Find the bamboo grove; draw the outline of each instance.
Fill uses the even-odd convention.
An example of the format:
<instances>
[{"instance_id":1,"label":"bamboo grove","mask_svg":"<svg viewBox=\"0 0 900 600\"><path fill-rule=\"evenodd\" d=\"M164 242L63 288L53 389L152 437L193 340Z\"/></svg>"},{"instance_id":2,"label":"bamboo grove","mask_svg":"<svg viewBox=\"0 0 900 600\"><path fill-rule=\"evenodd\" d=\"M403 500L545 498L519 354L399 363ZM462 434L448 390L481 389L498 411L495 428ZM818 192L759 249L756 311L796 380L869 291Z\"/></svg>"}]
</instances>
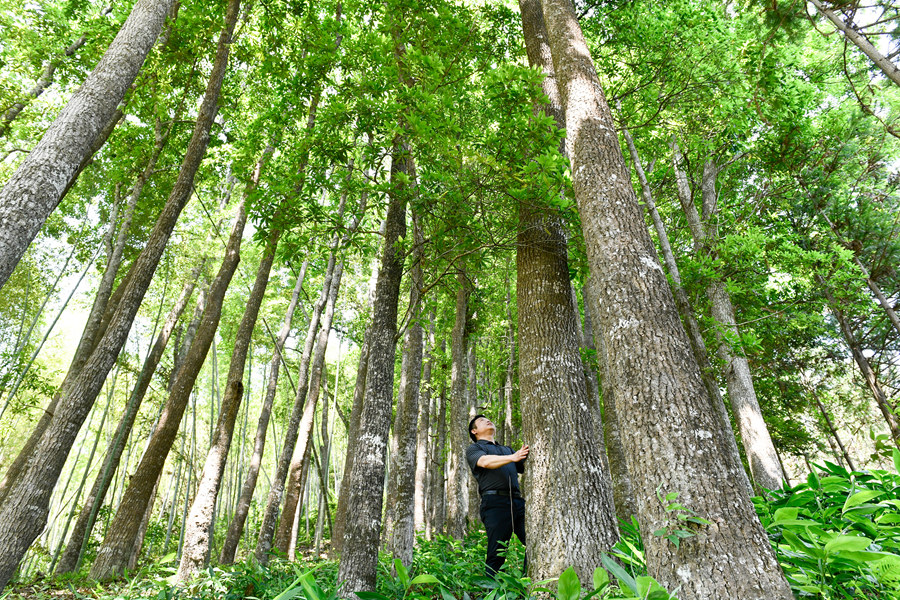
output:
<instances>
[{"instance_id":1,"label":"bamboo grove","mask_svg":"<svg viewBox=\"0 0 900 600\"><path fill-rule=\"evenodd\" d=\"M283 0L142 0L121 4L73 0L1 0L0 46L0 586L66 573L104 583L173 552L180 584L202 575L208 566L331 555L343 598L374 589L380 550L410 566L421 540L463 537L480 527L477 489L464 459L470 417L485 412L498 424L501 444L531 446L526 475L529 574L534 581L557 577L571 566L584 584L635 516L649 575L682 598L794 598L751 500L804 480L823 460L856 471L886 468L900 442L900 295L900 82L897 7L889 2L724 2L624 0L510 2ZM679 543L671 540L672 498L697 518Z\"/></svg>"}]
</instances>

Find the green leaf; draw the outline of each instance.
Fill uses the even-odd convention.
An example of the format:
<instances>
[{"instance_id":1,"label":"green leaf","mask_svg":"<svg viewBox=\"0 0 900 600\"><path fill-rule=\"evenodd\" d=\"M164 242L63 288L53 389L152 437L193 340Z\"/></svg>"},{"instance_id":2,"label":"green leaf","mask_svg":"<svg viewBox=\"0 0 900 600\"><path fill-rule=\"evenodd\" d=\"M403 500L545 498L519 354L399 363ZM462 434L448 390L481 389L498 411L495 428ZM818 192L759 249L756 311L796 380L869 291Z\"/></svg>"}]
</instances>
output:
<instances>
[{"instance_id":1,"label":"green leaf","mask_svg":"<svg viewBox=\"0 0 900 600\"><path fill-rule=\"evenodd\" d=\"M843 535L839 535L825 544L825 548L826 552L855 551L862 551L869 547L872 541L867 538L862 537Z\"/></svg>"},{"instance_id":2,"label":"green leaf","mask_svg":"<svg viewBox=\"0 0 900 600\"><path fill-rule=\"evenodd\" d=\"M426 573L415 576L410 582L410 585L424 584L441 583L438 579L432 575Z\"/></svg>"},{"instance_id":3,"label":"green leaf","mask_svg":"<svg viewBox=\"0 0 900 600\"><path fill-rule=\"evenodd\" d=\"M863 490L865 491L858 492L848 497L843 506L842 513L846 512L854 507L858 506L884 494L886 492L875 490Z\"/></svg>"},{"instance_id":4,"label":"green leaf","mask_svg":"<svg viewBox=\"0 0 900 600\"><path fill-rule=\"evenodd\" d=\"M612 574L617 580L623 584L635 594L638 594L637 584L634 578L616 562L605 553L600 560L604 568Z\"/></svg>"},{"instance_id":5,"label":"green leaf","mask_svg":"<svg viewBox=\"0 0 900 600\"><path fill-rule=\"evenodd\" d=\"M773 523L779 523L783 521L790 520L796 520L799 513L799 507L784 507L776 510L773 516Z\"/></svg>"},{"instance_id":6,"label":"green leaf","mask_svg":"<svg viewBox=\"0 0 900 600\"><path fill-rule=\"evenodd\" d=\"M369 591L359 591L355 592L356 596L361 600L391 600L391 598L383 594L377 592Z\"/></svg>"},{"instance_id":7,"label":"green leaf","mask_svg":"<svg viewBox=\"0 0 900 600\"><path fill-rule=\"evenodd\" d=\"M895 468L895 472L900 473L900 450L896 448L892 449L893 461Z\"/></svg>"},{"instance_id":8,"label":"green leaf","mask_svg":"<svg viewBox=\"0 0 900 600\"><path fill-rule=\"evenodd\" d=\"M393 563L395 571L404 589L408 589L410 586L410 580L408 571L400 559L395 559Z\"/></svg>"},{"instance_id":9,"label":"green leaf","mask_svg":"<svg viewBox=\"0 0 900 600\"><path fill-rule=\"evenodd\" d=\"M597 567L594 571L593 576L593 585L595 590L601 590L605 586L609 585L609 577L607 572L601 567Z\"/></svg>"},{"instance_id":10,"label":"green leaf","mask_svg":"<svg viewBox=\"0 0 900 600\"><path fill-rule=\"evenodd\" d=\"M571 566L560 575L558 583L558 600L578 600L581 592L581 586L577 575Z\"/></svg>"},{"instance_id":11,"label":"green leaf","mask_svg":"<svg viewBox=\"0 0 900 600\"><path fill-rule=\"evenodd\" d=\"M442 600L456 600L456 598L452 595L445 589L441 586L440 591Z\"/></svg>"}]
</instances>

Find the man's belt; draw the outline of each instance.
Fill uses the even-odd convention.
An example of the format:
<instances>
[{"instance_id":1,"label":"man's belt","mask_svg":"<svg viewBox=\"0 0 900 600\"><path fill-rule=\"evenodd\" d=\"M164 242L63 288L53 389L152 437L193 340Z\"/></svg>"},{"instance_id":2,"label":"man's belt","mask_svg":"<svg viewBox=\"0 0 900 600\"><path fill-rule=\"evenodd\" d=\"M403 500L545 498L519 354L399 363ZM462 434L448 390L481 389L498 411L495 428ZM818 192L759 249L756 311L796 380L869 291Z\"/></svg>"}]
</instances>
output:
<instances>
[{"instance_id":1,"label":"man's belt","mask_svg":"<svg viewBox=\"0 0 900 600\"><path fill-rule=\"evenodd\" d=\"M520 499L523 497L518 491L496 490L486 490L481 492L481 496L496 495L506 497L510 497Z\"/></svg>"}]
</instances>

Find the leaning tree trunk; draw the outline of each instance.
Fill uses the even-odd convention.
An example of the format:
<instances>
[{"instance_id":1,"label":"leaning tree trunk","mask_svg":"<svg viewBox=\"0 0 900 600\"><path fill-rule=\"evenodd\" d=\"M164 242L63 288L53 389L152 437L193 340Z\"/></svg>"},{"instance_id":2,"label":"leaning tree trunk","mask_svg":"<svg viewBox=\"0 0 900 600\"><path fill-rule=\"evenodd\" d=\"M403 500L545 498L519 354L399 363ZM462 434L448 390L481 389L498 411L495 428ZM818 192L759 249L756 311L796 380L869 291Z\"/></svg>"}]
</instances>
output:
<instances>
[{"instance_id":1,"label":"leaning tree trunk","mask_svg":"<svg viewBox=\"0 0 900 600\"><path fill-rule=\"evenodd\" d=\"M315 351L310 370L310 383L299 428L296 448L290 464L285 491L284 505L281 512L282 516L274 544L275 548L293 560L293 545L291 540L295 538L293 534L294 522L293 516L300 502L300 497L305 487L305 479L309 471L310 453L312 448L315 413L322 386L322 381L327 343L333 320L337 298L340 288L343 270L343 261L336 265L331 279L326 306L317 337Z\"/></svg>"},{"instance_id":2,"label":"leaning tree trunk","mask_svg":"<svg viewBox=\"0 0 900 600\"><path fill-rule=\"evenodd\" d=\"M266 506L256 545L255 554L258 561L263 564L267 564L272 546L285 488L285 481L288 475L296 446L309 384L309 367L320 319L328 297L335 266L335 258L332 252L328 263L321 293L313 309L308 327L300 362L299 375L292 412L286 429L283 444L276 467L276 474L271 483ZM293 520L293 514L282 514L283 519Z\"/></svg>"},{"instance_id":3,"label":"leaning tree trunk","mask_svg":"<svg viewBox=\"0 0 900 600\"><path fill-rule=\"evenodd\" d=\"M230 564L234 562L238 544L242 535L257 482L265 445L266 434L277 389L283 347L290 332L293 315L297 306L309 261L305 261L296 282L275 346L272 359L270 363L266 394L258 421L253 450L249 463L247 475L243 485L234 516L229 526L219 560L220 564Z\"/></svg>"},{"instance_id":4,"label":"leaning tree trunk","mask_svg":"<svg viewBox=\"0 0 900 600\"><path fill-rule=\"evenodd\" d=\"M243 394L243 376L252 335L269 280L270 273L281 232L277 229L270 232L235 340L228 373L225 392L211 446L208 453L189 515L177 578L179 582L186 582L204 566L210 553L214 523L214 513L224 471ZM258 184L261 171L268 158L275 150L270 145L263 153L254 172L252 183L244 193L248 196Z\"/></svg>"},{"instance_id":5,"label":"leaning tree trunk","mask_svg":"<svg viewBox=\"0 0 900 600\"><path fill-rule=\"evenodd\" d=\"M421 290L424 286L423 266L424 254L424 237L417 213L412 213L415 250L410 276L410 293L408 309L411 313L411 321L406 330L399 388L399 395L391 442L390 463L387 497L389 501L385 517L385 548L395 558L399 558L406 568L411 568L415 536L414 519L414 503L418 472L417 455L418 449L417 428L425 425L418 421L420 386L423 357L423 329L421 321ZM414 171L414 162L410 156L409 168Z\"/></svg>"},{"instance_id":6,"label":"leaning tree trunk","mask_svg":"<svg viewBox=\"0 0 900 600\"><path fill-rule=\"evenodd\" d=\"M644 205L653 222L665 263L672 281L672 288L675 302L683 323L714 411L718 416L722 439L726 441L734 462L742 463L730 420L720 392L718 382L708 356L706 347L700 327L696 318L687 293L683 286L679 268L670 244L666 228L657 209L643 166L629 131L626 127L623 131L641 187ZM741 479L746 485L748 494L753 495L753 491L748 478L744 475ZM686 185L686 180L679 179L679 185Z\"/></svg>"},{"instance_id":7,"label":"leaning tree trunk","mask_svg":"<svg viewBox=\"0 0 900 600\"><path fill-rule=\"evenodd\" d=\"M140 0L135 4L129 17L95 68L0 192L0 289L6 281L47 218L62 199L61 194L90 150L95 139L109 121L137 74L160 32L167 13L174 0Z\"/></svg>"},{"instance_id":8,"label":"leaning tree trunk","mask_svg":"<svg viewBox=\"0 0 900 600\"><path fill-rule=\"evenodd\" d=\"M469 471L465 461L465 449L471 441L466 430L469 420L469 408L466 398L466 360L468 304L469 290L465 270L458 274L459 286L457 291L455 321L451 336L451 395L449 440L450 446L447 463L446 533L457 539L462 539L466 531L466 514L468 506L468 493Z\"/></svg>"},{"instance_id":9,"label":"leaning tree trunk","mask_svg":"<svg viewBox=\"0 0 900 600\"><path fill-rule=\"evenodd\" d=\"M145 361L131 394L126 410L109 445L104 463L77 521L70 540L56 570L56 575L77 571L80 567L84 550L89 539L98 512L103 503L113 475L117 469L129 435L153 375L162 357L171 334L193 292L199 272L202 267L202 263L191 274L167 317L162 329Z\"/></svg>"},{"instance_id":10,"label":"leaning tree trunk","mask_svg":"<svg viewBox=\"0 0 900 600\"><path fill-rule=\"evenodd\" d=\"M104 580L122 574L128 565L129 552L137 534L140 523L150 499L150 494L161 471L180 427L181 420L197 378L209 351L220 319L224 297L240 259L240 246L246 218L243 202L239 205L237 218L232 230L221 267L209 290L201 324L179 371L165 406L141 460L130 482L90 571L91 579Z\"/></svg>"},{"instance_id":11,"label":"leaning tree trunk","mask_svg":"<svg viewBox=\"0 0 900 600\"><path fill-rule=\"evenodd\" d=\"M399 138L392 149L391 184L381 265L373 307L366 392L360 419L359 446L351 478L346 484L349 488L347 519L337 580L345 583L344 590L350 593L374 589L380 536L387 444L391 422L396 345L398 302L404 261L403 240L406 234L406 210L410 169L408 145Z\"/></svg>"},{"instance_id":12,"label":"leaning tree trunk","mask_svg":"<svg viewBox=\"0 0 900 600\"><path fill-rule=\"evenodd\" d=\"M528 505L525 528L533 534L528 537L529 575L535 580L552 579L571 565L583 581L589 581L597 562L597 557L609 550L618 537L611 482L602 437L602 423L596 423L593 407L600 397L590 398L581 358L579 324L569 276L566 238L560 218L545 203L550 199L538 197L520 203L516 256L520 402L524 439L533 451L525 465L529 474ZM561 127L565 125L539 0L520 0L524 36L530 65L544 72L543 90L550 103L538 107Z\"/></svg>"},{"instance_id":13,"label":"leaning tree trunk","mask_svg":"<svg viewBox=\"0 0 900 600\"><path fill-rule=\"evenodd\" d=\"M49 500L74 439L128 336L132 323L180 213L191 195L194 177L205 154L220 92L226 69L231 38L238 15L238 0L229 3L225 27L220 36L211 75L178 178L144 248L132 267L132 276L101 341L64 398L46 431L36 446L27 467L10 491L9 497L16 500L0 504L0 589L5 585L27 549L46 523Z\"/></svg>"},{"instance_id":14,"label":"leaning tree trunk","mask_svg":"<svg viewBox=\"0 0 900 600\"><path fill-rule=\"evenodd\" d=\"M744 488L734 479L741 466L730 461L687 339L674 306L674 301L632 188L611 115L572 4L567 0L542 0L543 11L566 122L567 146L591 274L597 278L593 312L603 338L613 380L628 467L634 479L648 572L670 590L679 585L682 600L718 597L790 600L793 596ZM655 495L663 482L663 493L679 493L678 501L712 523L697 528L696 535L676 545L650 532L673 526L672 515Z\"/></svg>"},{"instance_id":15,"label":"leaning tree trunk","mask_svg":"<svg viewBox=\"0 0 900 600\"><path fill-rule=\"evenodd\" d=\"M738 426L753 481L758 486L771 490L781 488L784 476L756 395L748 361L739 347L735 349L731 340L739 338L739 333L730 296L725 288L724 282L715 277L707 286L707 293L710 303L712 316L716 322L717 354L725 366L725 376L729 398ZM676 175L678 195L694 239L695 250L714 256L713 245L718 241L715 223L718 211L716 183L719 168L711 161L705 162L701 188L703 217L702 221L690 194L686 176L681 167L683 160L677 144L673 141L673 163Z\"/></svg>"}]
</instances>

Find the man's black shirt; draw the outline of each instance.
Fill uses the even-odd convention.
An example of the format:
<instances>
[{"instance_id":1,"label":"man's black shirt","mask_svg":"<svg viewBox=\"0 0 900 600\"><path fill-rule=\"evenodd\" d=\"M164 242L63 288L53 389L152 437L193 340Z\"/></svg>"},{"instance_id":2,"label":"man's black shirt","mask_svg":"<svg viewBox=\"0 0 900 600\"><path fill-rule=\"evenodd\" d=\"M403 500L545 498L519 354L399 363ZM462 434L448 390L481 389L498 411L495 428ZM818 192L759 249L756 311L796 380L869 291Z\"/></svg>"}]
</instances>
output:
<instances>
[{"instance_id":1,"label":"man's black shirt","mask_svg":"<svg viewBox=\"0 0 900 600\"><path fill-rule=\"evenodd\" d=\"M478 459L486 455L495 455L504 456L514 454L512 448L494 443L484 439L480 439L468 447L466 451L467 461L479 485L479 494L489 490L519 492L517 473L524 473L524 461L509 463L495 469L489 469L477 466Z\"/></svg>"}]
</instances>

